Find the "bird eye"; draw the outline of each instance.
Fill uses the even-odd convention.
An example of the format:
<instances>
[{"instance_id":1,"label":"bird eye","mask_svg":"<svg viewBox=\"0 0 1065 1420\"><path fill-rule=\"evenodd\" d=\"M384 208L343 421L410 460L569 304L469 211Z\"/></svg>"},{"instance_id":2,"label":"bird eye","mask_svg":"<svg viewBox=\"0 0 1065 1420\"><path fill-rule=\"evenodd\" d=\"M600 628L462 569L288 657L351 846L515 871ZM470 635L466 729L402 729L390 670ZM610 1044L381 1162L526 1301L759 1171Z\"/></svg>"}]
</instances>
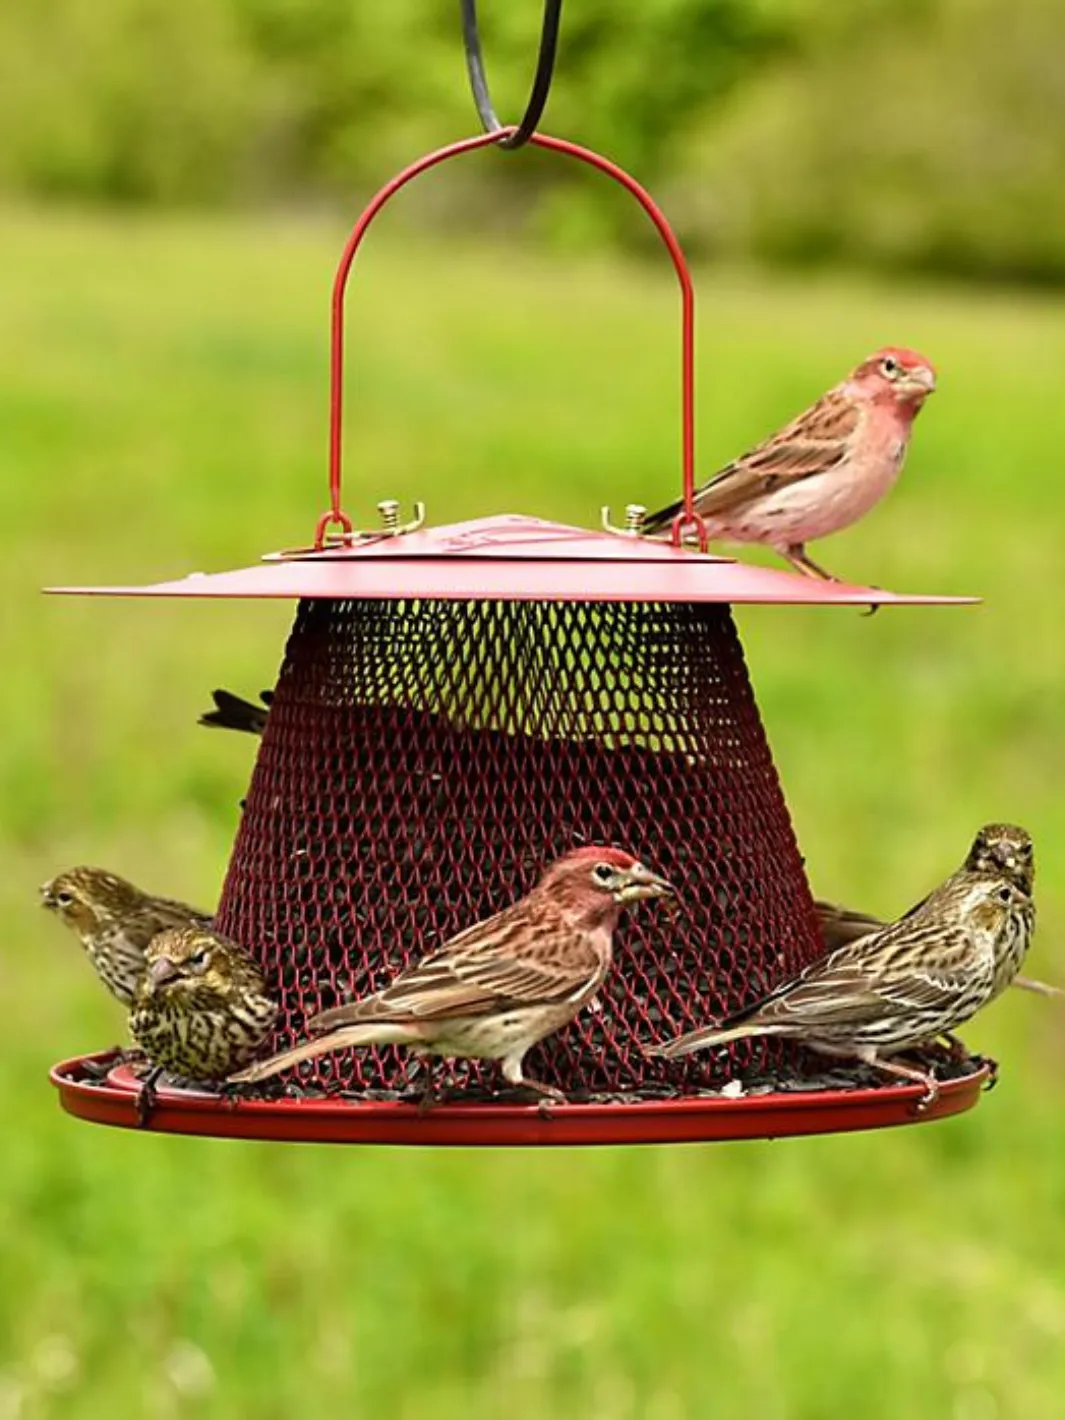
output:
<instances>
[{"instance_id":1,"label":"bird eye","mask_svg":"<svg viewBox=\"0 0 1065 1420\"><path fill-rule=\"evenodd\" d=\"M62 890L56 894L56 903L61 907L69 907L74 901L74 895L70 892L66 890Z\"/></svg>"},{"instance_id":2,"label":"bird eye","mask_svg":"<svg viewBox=\"0 0 1065 1420\"><path fill-rule=\"evenodd\" d=\"M603 884L610 883L614 876L614 870L611 865L604 863L598 863L593 870L593 877L599 882Z\"/></svg>"},{"instance_id":3,"label":"bird eye","mask_svg":"<svg viewBox=\"0 0 1065 1420\"><path fill-rule=\"evenodd\" d=\"M209 950L203 949L187 958L187 965L191 968L198 970L205 969L209 962L210 958Z\"/></svg>"},{"instance_id":4,"label":"bird eye","mask_svg":"<svg viewBox=\"0 0 1065 1420\"><path fill-rule=\"evenodd\" d=\"M997 890L996 895L997 899L1002 903L1008 905L1013 900L1013 889L1007 886L1004 886Z\"/></svg>"},{"instance_id":5,"label":"bird eye","mask_svg":"<svg viewBox=\"0 0 1065 1420\"><path fill-rule=\"evenodd\" d=\"M880 368L883 374L889 378L894 378L901 372L901 367L898 361L892 356L886 356L882 359Z\"/></svg>"}]
</instances>

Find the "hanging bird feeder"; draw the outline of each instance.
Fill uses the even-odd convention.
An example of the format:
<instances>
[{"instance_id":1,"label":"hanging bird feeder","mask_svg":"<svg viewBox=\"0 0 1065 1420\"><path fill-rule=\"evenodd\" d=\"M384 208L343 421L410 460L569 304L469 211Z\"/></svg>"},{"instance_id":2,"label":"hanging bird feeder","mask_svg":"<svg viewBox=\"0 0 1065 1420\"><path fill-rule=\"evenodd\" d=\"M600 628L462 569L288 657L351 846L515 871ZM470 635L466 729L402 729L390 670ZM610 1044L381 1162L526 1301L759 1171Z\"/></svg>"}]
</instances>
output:
<instances>
[{"instance_id":1,"label":"hanging bird feeder","mask_svg":"<svg viewBox=\"0 0 1065 1420\"><path fill-rule=\"evenodd\" d=\"M530 889L545 864L580 843L620 843L681 888L681 911L631 914L617 934L615 966L594 1007L528 1055L529 1072L564 1091L571 1102L545 1111L495 1094L493 1067L466 1062L453 1067L450 1102L419 1110L406 1058L389 1047L337 1053L301 1065L278 1098L237 1100L161 1085L151 1127L174 1132L286 1140L431 1144L594 1144L750 1138L868 1128L944 1117L973 1107L987 1074L975 1065L943 1083L938 1099L920 1114L921 1087L829 1074L804 1085L812 1063L796 1047L766 1038L674 1063L647 1059L640 1048L757 1001L822 953L809 887L733 623L732 604L866 606L961 602L810 579L707 554L705 530L694 512L694 291L685 259L664 215L635 179L592 150L534 131L551 71L559 5L549 3L534 98L521 125L501 128L490 107L468 2L466 54L486 133L423 156L380 190L358 220L340 260L332 300L329 503L309 547L271 554L252 567L147 586L61 587L56 592L108 596L295 599L298 604L214 924L254 953L281 1008L273 1046L296 1043L314 1012L380 988L402 967ZM681 290L681 436L684 504L669 544L639 537L640 509L592 530L515 515L434 527L419 505L406 523L393 501L380 504L380 526L360 532L341 501L344 296L353 260L374 217L409 181L438 164L482 148L517 148L527 143L588 165L618 182L642 205L670 253ZM139 1081L130 1066L96 1054L63 1061L51 1073L67 1111L98 1123L135 1127ZM679 547L695 533L701 552Z\"/></svg>"}]
</instances>

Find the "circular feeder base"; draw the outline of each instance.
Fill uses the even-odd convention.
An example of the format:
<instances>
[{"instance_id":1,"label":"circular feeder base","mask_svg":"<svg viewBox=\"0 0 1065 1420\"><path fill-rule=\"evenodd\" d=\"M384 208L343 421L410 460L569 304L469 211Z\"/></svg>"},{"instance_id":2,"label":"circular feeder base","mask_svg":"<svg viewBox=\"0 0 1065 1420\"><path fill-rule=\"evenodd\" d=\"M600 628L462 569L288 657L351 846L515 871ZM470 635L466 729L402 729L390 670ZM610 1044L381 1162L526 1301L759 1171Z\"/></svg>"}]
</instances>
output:
<instances>
[{"instance_id":1,"label":"circular feeder base","mask_svg":"<svg viewBox=\"0 0 1065 1420\"><path fill-rule=\"evenodd\" d=\"M925 1110L918 1109L923 1089L918 1085L757 1093L733 1098L710 1096L555 1105L496 1103L443 1103L424 1110L408 1102L335 1098L228 1099L194 1089L160 1086L148 1128L156 1132L291 1142L471 1146L605 1145L725 1141L866 1130L942 1119L974 1108L990 1075L987 1066L978 1066L970 1073L942 1082L938 1099ZM65 1059L49 1074L66 1112L88 1121L126 1128L137 1128L139 1081L133 1070L108 1052Z\"/></svg>"}]
</instances>

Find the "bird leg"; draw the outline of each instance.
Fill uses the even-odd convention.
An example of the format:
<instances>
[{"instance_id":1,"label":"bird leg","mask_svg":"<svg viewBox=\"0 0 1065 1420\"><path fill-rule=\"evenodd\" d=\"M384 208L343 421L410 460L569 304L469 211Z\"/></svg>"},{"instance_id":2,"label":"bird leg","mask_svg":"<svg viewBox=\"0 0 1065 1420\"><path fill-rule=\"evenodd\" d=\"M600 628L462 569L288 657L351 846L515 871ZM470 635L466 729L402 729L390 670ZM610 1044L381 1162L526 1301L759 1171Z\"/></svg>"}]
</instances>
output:
<instances>
[{"instance_id":1,"label":"bird leg","mask_svg":"<svg viewBox=\"0 0 1065 1420\"><path fill-rule=\"evenodd\" d=\"M930 1071L923 1071L910 1066L906 1066L893 1059L889 1060L881 1057L874 1046L862 1051L858 1056L863 1062L888 1074L925 1085L925 1093L915 1106L919 1112L923 1112L938 1098L940 1090L939 1083Z\"/></svg>"},{"instance_id":2,"label":"bird leg","mask_svg":"<svg viewBox=\"0 0 1065 1420\"><path fill-rule=\"evenodd\" d=\"M148 1128L157 1100L157 1083L164 1073L163 1068L158 1066L153 1068L143 1077L140 1090L137 1098L137 1128Z\"/></svg>"},{"instance_id":3,"label":"bird leg","mask_svg":"<svg viewBox=\"0 0 1065 1420\"><path fill-rule=\"evenodd\" d=\"M949 1058L953 1061L962 1062L968 1059L970 1054L969 1050L957 1035L950 1031L939 1032L937 1039L943 1041L947 1046Z\"/></svg>"},{"instance_id":4,"label":"bird leg","mask_svg":"<svg viewBox=\"0 0 1065 1420\"><path fill-rule=\"evenodd\" d=\"M807 554L803 543L793 543L782 549L778 549L786 560L801 574L815 579L833 582L839 579L815 562Z\"/></svg>"},{"instance_id":5,"label":"bird leg","mask_svg":"<svg viewBox=\"0 0 1065 1420\"><path fill-rule=\"evenodd\" d=\"M516 1059L512 1057L504 1060L502 1066L502 1073L507 1082L516 1087L527 1090L539 1098L539 1109L542 1117L551 1118L551 1103L567 1103L567 1096L556 1087L545 1084L522 1073L522 1057Z\"/></svg>"},{"instance_id":6,"label":"bird leg","mask_svg":"<svg viewBox=\"0 0 1065 1420\"><path fill-rule=\"evenodd\" d=\"M438 1065L442 1063L439 1057L426 1054L421 1057L422 1068L425 1072L425 1080L419 1097L417 1106L419 1114L427 1112L433 1105L443 1102L446 1093L436 1089L436 1072Z\"/></svg>"}]
</instances>

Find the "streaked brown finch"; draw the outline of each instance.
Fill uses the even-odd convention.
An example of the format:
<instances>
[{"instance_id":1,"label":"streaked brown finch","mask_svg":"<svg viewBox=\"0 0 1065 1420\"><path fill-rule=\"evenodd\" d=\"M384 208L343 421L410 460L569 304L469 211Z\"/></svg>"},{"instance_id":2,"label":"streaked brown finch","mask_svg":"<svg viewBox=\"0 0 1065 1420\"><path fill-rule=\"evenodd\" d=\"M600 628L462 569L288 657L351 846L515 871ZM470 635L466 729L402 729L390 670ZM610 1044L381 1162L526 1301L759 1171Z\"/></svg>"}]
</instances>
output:
<instances>
[{"instance_id":1,"label":"streaked brown finch","mask_svg":"<svg viewBox=\"0 0 1065 1420\"><path fill-rule=\"evenodd\" d=\"M155 1082L163 1071L195 1082L219 1083L253 1058L264 1045L277 1013L277 1006L267 992L261 971L241 946L213 932L189 926L166 930L153 938L146 951L147 970L137 988L129 1020L131 1034L148 1059L151 1070L142 1087L140 1103L141 1123L145 1122L153 1100Z\"/></svg>"},{"instance_id":2,"label":"streaked brown finch","mask_svg":"<svg viewBox=\"0 0 1065 1420\"><path fill-rule=\"evenodd\" d=\"M78 866L56 876L40 888L41 906L52 912L77 935L102 984L124 1005L129 1006L146 969L145 952L150 941L161 931L169 927L208 924L212 915L182 902L146 894L124 878L97 867Z\"/></svg>"},{"instance_id":3,"label":"streaked brown finch","mask_svg":"<svg viewBox=\"0 0 1065 1420\"><path fill-rule=\"evenodd\" d=\"M1030 896L1034 885L1034 851L1031 837L1024 829L1008 824L988 824L977 835L964 866L973 871L1000 871ZM823 900L817 900L814 905L825 946L828 952L888 925L876 917ZM1065 991L1035 978L1017 975L1011 984L1015 987L1048 997L1065 997Z\"/></svg>"},{"instance_id":4,"label":"streaked brown finch","mask_svg":"<svg viewBox=\"0 0 1065 1420\"><path fill-rule=\"evenodd\" d=\"M835 580L806 554L805 544L842 530L865 516L892 488L904 463L914 420L937 383L933 365L916 351L888 346L860 363L847 378L783 428L718 472L696 491L695 506L712 540L768 545L804 575ZM666 537L683 504L677 502L647 517L644 531Z\"/></svg>"},{"instance_id":5,"label":"streaked brown finch","mask_svg":"<svg viewBox=\"0 0 1065 1420\"><path fill-rule=\"evenodd\" d=\"M857 1059L884 1072L925 1085L924 1105L933 1102L940 1088L933 1073L896 1060L898 1054L945 1038L957 1055L965 1049L952 1033L998 996L1017 975L1034 930L1034 902L1009 872L997 867L962 868L897 922L836 949L760 1002L715 1025L693 1031L666 1044L649 1048L647 1054L676 1058L701 1049L752 1036L774 1036L795 1039L825 1055Z\"/></svg>"},{"instance_id":6,"label":"streaked brown finch","mask_svg":"<svg viewBox=\"0 0 1065 1420\"><path fill-rule=\"evenodd\" d=\"M422 1056L499 1060L505 1081L551 1099L565 1100L561 1092L523 1074L523 1056L536 1043L572 1020L594 997L611 967L613 934L624 907L638 900L672 895L673 887L628 853L615 847L587 847L571 852L550 866L530 893L502 911L464 931L398 975L386 989L364 999L324 1011L308 1023L318 1038L287 1050L234 1076L234 1082L254 1082L336 1049L384 1044L401 1045Z\"/></svg>"}]
</instances>

